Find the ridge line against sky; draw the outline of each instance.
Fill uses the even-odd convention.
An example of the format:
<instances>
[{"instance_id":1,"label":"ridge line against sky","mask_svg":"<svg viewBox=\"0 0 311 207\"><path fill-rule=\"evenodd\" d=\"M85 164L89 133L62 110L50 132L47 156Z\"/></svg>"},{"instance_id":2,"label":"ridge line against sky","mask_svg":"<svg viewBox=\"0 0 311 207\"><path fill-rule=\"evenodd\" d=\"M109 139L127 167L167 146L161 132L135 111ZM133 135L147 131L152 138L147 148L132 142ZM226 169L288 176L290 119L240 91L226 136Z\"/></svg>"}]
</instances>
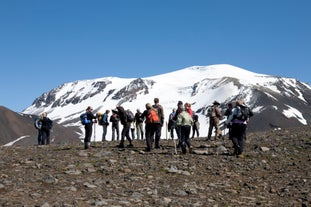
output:
<instances>
[{"instance_id":1,"label":"ridge line against sky","mask_svg":"<svg viewBox=\"0 0 311 207\"><path fill-rule=\"evenodd\" d=\"M193 66L205 66L217 64L228 64L257 73L293 78L310 84L311 70L311 11L311 0L256 0L252 1L246 0L147 0L94 0L90 1L82 0L55 0L51 1L31 0L2 0L0 4L0 24L1 28L0 37L0 68L2 73L0 105L19 112L31 105L34 100L42 94L64 83L80 80L91 79L111 76L126 78L136 78L153 76Z\"/></svg>"}]
</instances>

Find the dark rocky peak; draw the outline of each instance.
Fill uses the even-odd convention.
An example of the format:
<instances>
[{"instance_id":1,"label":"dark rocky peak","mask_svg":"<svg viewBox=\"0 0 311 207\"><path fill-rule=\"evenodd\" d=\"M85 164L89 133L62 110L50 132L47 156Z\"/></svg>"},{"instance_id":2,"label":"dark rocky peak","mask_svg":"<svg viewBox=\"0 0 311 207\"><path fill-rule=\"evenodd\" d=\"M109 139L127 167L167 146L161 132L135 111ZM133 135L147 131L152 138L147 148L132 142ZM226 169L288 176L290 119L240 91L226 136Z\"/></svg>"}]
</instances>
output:
<instances>
[{"instance_id":1,"label":"dark rocky peak","mask_svg":"<svg viewBox=\"0 0 311 207\"><path fill-rule=\"evenodd\" d=\"M124 103L125 102L130 102L135 99L136 99L138 94L147 94L149 93L149 89L148 85L151 86L156 82L152 81L144 80L140 78L139 78L132 81L126 86L117 92L116 91L115 95L111 98L115 100L120 100L119 103L120 104Z\"/></svg>"}]
</instances>

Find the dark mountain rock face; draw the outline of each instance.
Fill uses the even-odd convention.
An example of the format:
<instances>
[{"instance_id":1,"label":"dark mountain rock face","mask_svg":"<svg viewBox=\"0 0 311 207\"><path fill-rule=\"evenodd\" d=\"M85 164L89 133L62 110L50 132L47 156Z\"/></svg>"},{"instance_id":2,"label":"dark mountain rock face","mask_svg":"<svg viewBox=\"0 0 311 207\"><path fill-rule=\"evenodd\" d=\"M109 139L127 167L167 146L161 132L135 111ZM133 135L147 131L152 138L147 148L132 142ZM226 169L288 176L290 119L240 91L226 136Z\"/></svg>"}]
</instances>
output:
<instances>
[{"instance_id":1,"label":"dark mountain rock face","mask_svg":"<svg viewBox=\"0 0 311 207\"><path fill-rule=\"evenodd\" d=\"M247 134L244 158L238 158L229 154L233 151L231 142L226 138L224 148L219 140L206 142L203 138L192 139L193 153L181 154L180 149L176 155L173 140L161 140L162 149L154 149L150 152L144 152L145 140L134 140L132 148L119 149L115 147L118 142L92 143L91 149L83 150L82 144L67 144L44 146L22 146L0 147L0 174L1 178L0 187L0 206L66 206L70 207L83 206L164 206L179 207L194 206L198 207L213 206L311 206L311 154L311 132L310 127L302 127L251 133Z\"/></svg>"},{"instance_id":2,"label":"dark mountain rock face","mask_svg":"<svg viewBox=\"0 0 311 207\"><path fill-rule=\"evenodd\" d=\"M136 99L138 94L148 94L148 86L143 79L139 78L133 81L128 85L124 87L120 90L116 92L114 96L112 98L113 100L117 100L119 101L118 105L120 105L126 102L130 102L135 99ZM147 80L146 82L148 82Z\"/></svg>"}]
</instances>

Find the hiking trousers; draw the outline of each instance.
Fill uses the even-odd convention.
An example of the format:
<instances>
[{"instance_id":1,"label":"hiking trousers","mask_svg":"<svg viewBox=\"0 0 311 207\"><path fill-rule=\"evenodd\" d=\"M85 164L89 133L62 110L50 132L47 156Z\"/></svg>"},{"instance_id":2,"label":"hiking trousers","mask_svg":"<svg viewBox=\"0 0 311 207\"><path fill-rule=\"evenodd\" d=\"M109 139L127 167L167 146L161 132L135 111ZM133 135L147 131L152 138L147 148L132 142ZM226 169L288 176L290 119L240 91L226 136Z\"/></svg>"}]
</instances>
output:
<instances>
[{"instance_id":1,"label":"hiking trousers","mask_svg":"<svg viewBox=\"0 0 311 207\"><path fill-rule=\"evenodd\" d=\"M208 135L207 139L211 139L212 131L214 127L215 129L215 139L220 138L221 138L222 134L219 126L219 118L217 117L211 117L209 121L209 128Z\"/></svg>"},{"instance_id":2,"label":"hiking trousers","mask_svg":"<svg viewBox=\"0 0 311 207\"><path fill-rule=\"evenodd\" d=\"M235 154L238 155L242 154L244 150L244 146L246 129L246 125L244 124L233 123L232 126L231 133L233 146L235 150Z\"/></svg>"},{"instance_id":3,"label":"hiking trousers","mask_svg":"<svg viewBox=\"0 0 311 207\"><path fill-rule=\"evenodd\" d=\"M186 144L188 147L189 149L191 145L190 140L190 136L191 126L183 125L185 126L181 126L181 142Z\"/></svg>"},{"instance_id":4,"label":"hiking trousers","mask_svg":"<svg viewBox=\"0 0 311 207\"><path fill-rule=\"evenodd\" d=\"M130 132L130 130L131 122L126 122L125 126L124 124L123 127L121 134L121 137L120 146L124 146L125 136L129 142L130 146L132 143L132 141L129 134Z\"/></svg>"},{"instance_id":5,"label":"hiking trousers","mask_svg":"<svg viewBox=\"0 0 311 207\"><path fill-rule=\"evenodd\" d=\"M91 141L92 131L92 125L94 124L90 123L89 124L85 124L85 134L84 143L89 143Z\"/></svg>"},{"instance_id":6,"label":"hiking trousers","mask_svg":"<svg viewBox=\"0 0 311 207\"><path fill-rule=\"evenodd\" d=\"M151 123L146 123L145 128L146 144L146 150L149 151L153 148L152 147L154 140L154 136L157 129L157 124Z\"/></svg>"}]
</instances>

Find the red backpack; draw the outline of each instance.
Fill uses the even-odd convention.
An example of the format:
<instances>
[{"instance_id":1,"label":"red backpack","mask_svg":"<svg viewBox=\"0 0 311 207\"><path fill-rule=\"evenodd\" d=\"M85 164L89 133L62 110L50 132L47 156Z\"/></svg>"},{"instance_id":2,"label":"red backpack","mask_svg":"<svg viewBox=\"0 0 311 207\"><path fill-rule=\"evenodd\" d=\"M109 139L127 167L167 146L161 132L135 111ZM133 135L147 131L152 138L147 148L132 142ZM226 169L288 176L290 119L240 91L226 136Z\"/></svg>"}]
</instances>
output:
<instances>
[{"instance_id":1,"label":"red backpack","mask_svg":"<svg viewBox=\"0 0 311 207\"><path fill-rule=\"evenodd\" d=\"M149 112L148 117L147 115L148 123L160 123L159 117L157 111L153 109L150 109Z\"/></svg>"}]
</instances>

